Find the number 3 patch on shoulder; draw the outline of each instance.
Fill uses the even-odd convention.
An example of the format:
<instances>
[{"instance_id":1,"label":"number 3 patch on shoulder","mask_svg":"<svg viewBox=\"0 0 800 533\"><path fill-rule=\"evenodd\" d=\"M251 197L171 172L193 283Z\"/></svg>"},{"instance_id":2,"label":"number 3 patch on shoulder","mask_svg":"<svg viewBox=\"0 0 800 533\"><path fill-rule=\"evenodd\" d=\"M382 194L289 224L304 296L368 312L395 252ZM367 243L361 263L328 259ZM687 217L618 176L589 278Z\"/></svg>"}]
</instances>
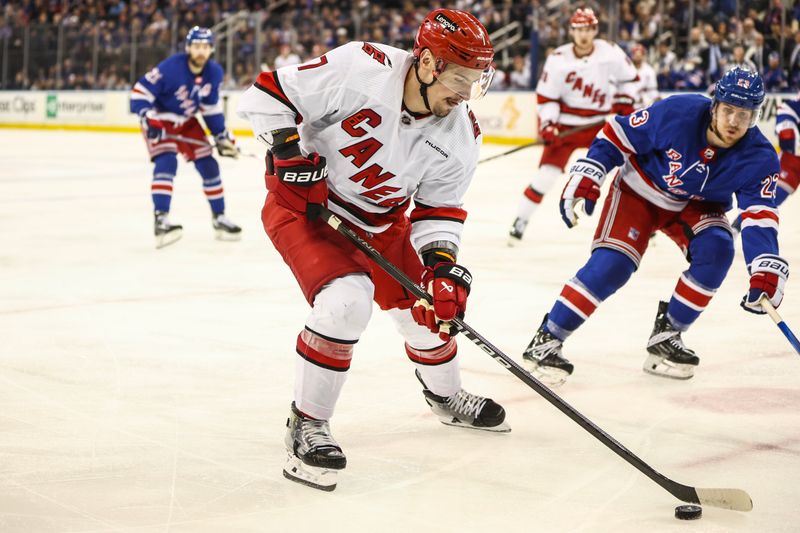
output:
<instances>
[{"instance_id":1,"label":"number 3 patch on shoulder","mask_svg":"<svg viewBox=\"0 0 800 533\"><path fill-rule=\"evenodd\" d=\"M638 127L644 124L648 121L649 117L649 112L645 109L633 113L629 116L629 125L632 127Z\"/></svg>"}]
</instances>

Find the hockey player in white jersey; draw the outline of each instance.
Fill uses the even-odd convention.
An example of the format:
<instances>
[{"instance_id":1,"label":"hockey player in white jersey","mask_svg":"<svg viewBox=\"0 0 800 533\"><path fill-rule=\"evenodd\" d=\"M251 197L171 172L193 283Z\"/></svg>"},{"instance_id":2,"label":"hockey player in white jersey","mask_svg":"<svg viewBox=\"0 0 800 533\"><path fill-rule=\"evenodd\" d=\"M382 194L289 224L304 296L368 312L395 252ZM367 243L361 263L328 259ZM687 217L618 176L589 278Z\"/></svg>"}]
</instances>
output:
<instances>
[{"instance_id":1,"label":"hockey player in white jersey","mask_svg":"<svg viewBox=\"0 0 800 533\"><path fill-rule=\"evenodd\" d=\"M405 341L405 352L414 365L427 403L444 424L500 432L508 431L504 409L494 401L462 390L455 338L449 337L447 321L464 313L472 279L466 267L456 264L461 232L466 215L461 202L475 170L481 138L480 126L464 101L481 96L491 83L493 48L485 28L473 15L455 10L437 9L426 17L417 34L413 53L374 43L351 42L307 63L262 73L242 98L237 111L251 121L255 136L269 146L266 177L267 196L261 217L267 234L292 271L312 309L297 339L295 391L285 439L289 457L283 473L288 478L326 491L335 489L337 472L346 466L345 455L331 433L329 422L350 367L354 349L371 316L373 300L390 315ZM417 301L346 239L314 217L313 204L324 204L371 242L379 252L425 286L433 296L433 305ZM405 215L413 199L413 211Z\"/></svg>"},{"instance_id":2,"label":"hockey player in white jersey","mask_svg":"<svg viewBox=\"0 0 800 533\"><path fill-rule=\"evenodd\" d=\"M633 105L635 110L641 109L647 107L656 101L660 99L657 82L657 76L653 67L646 62L647 49L641 44L637 43L631 47L631 59L637 71L638 80L635 84L635 90L633 95L634 101Z\"/></svg>"},{"instance_id":3,"label":"hockey player in white jersey","mask_svg":"<svg viewBox=\"0 0 800 533\"><path fill-rule=\"evenodd\" d=\"M610 114L627 114L633 111L633 93L636 70L628 57L617 45L595 38L598 32L598 20L591 9L577 9L570 19L570 29L573 42L559 47L548 56L536 89L539 120L539 137L545 144L537 171L524 191L517 210L516 217L509 232L509 245L514 246L521 240L531 216L563 171L574 150L588 147L603 124L604 119ZM570 134L572 128L588 125L595 126Z\"/></svg>"}]
</instances>

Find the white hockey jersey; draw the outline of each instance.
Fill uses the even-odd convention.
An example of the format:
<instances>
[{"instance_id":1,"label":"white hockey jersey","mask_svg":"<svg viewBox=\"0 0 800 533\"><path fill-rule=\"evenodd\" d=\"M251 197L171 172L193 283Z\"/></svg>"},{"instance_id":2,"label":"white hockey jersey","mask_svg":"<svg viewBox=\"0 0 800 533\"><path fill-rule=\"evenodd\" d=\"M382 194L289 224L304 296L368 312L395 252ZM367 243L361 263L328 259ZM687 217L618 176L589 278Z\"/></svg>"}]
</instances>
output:
<instances>
[{"instance_id":1,"label":"white hockey jersey","mask_svg":"<svg viewBox=\"0 0 800 533\"><path fill-rule=\"evenodd\" d=\"M412 66L413 56L406 51L374 43L350 42L304 64L285 67L273 72L263 72L240 100L237 114L250 120L256 137L275 129L298 126L303 153L317 152L326 157L328 164L329 209L344 219L372 233L383 232L406 210L413 196L415 206L411 214L413 244L417 250L434 241L445 240L458 245L466 213L460 206L476 168L481 135L477 120L466 104L458 105L447 117L415 116L404 108L403 93L406 74Z\"/></svg>"},{"instance_id":2,"label":"white hockey jersey","mask_svg":"<svg viewBox=\"0 0 800 533\"><path fill-rule=\"evenodd\" d=\"M637 70L639 81L637 82L634 97L634 107L638 110L649 106L659 99L659 95L657 83L657 76L655 71L652 66L643 61Z\"/></svg>"},{"instance_id":3,"label":"white hockey jersey","mask_svg":"<svg viewBox=\"0 0 800 533\"><path fill-rule=\"evenodd\" d=\"M547 58L536 90L540 124L551 122L571 126L576 126L597 122L601 116L609 114L615 99L633 98L634 82L637 78L636 70L629 58L617 45L595 38L593 51L589 55L577 58L574 53L574 45L570 43L558 47Z\"/></svg>"}]
</instances>

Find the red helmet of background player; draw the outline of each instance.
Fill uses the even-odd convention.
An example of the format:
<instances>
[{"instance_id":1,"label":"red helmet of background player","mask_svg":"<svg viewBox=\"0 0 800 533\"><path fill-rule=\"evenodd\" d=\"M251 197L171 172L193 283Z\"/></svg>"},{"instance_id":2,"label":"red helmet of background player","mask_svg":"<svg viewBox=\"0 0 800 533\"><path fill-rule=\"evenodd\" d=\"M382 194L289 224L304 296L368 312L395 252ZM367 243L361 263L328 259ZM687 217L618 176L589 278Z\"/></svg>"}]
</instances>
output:
<instances>
[{"instance_id":1,"label":"red helmet of background player","mask_svg":"<svg viewBox=\"0 0 800 533\"><path fill-rule=\"evenodd\" d=\"M418 59L423 49L428 48L437 59L446 63L436 70L442 71L448 62L472 69L484 70L491 66L494 54L494 50L487 31L478 19L469 13L450 9L436 9L427 16L422 23L417 33L413 50L414 57Z\"/></svg>"},{"instance_id":2,"label":"red helmet of background player","mask_svg":"<svg viewBox=\"0 0 800 533\"><path fill-rule=\"evenodd\" d=\"M578 8L572 16L569 21L571 28L577 28L597 26L598 24L598 20L591 8Z\"/></svg>"}]
</instances>

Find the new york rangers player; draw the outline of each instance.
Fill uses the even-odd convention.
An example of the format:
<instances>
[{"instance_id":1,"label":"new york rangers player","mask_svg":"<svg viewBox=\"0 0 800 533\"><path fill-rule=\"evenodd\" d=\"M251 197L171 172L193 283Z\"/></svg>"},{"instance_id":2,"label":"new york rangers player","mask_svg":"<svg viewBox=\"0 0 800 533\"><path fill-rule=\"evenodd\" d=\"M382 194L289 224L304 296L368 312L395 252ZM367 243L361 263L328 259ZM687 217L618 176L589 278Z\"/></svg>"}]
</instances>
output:
<instances>
[{"instance_id":1,"label":"new york rangers player","mask_svg":"<svg viewBox=\"0 0 800 533\"><path fill-rule=\"evenodd\" d=\"M568 281L522 357L529 368L551 384L560 384L573 372L573 366L562 354L562 342L592 314L598 305L624 285L636 270L653 232L661 230L680 246L690 265L680 276L669 302L659 302L654 328L648 343L644 370L652 374L681 379L691 378L700 359L680 338L704 310L723 281L734 258L733 235L724 212L732 207L732 194L743 211L741 238L750 284L740 304L747 312L764 313L760 300L767 297L773 306L780 306L789 272L787 261L778 254L776 192L780 169L774 148L755 125L764 100L764 83L758 74L735 67L717 82L713 101L701 95L675 95L625 117L616 117L605 125L586 155L570 167L570 178L561 196L561 215L569 228L577 224L576 205L582 201L585 214L591 215L607 173L620 166L598 224L588 262Z\"/></svg>"},{"instance_id":2,"label":"new york rangers player","mask_svg":"<svg viewBox=\"0 0 800 533\"><path fill-rule=\"evenodd\" d=\"M239 240L242 230L225 215L225 202L219 166L212 154L212 145L207 142L205 132L195 115L199 112L215 139L216 146L221 156L237 158L239 154L234 138L226 129L222 105L219 94L219 87L223 79L223 68L209 57L214 51L214 35L209 29L195 26L187 34L184 53L175 54L162 62L138 80L131 92L130 111L139 115L143 134L154 169L151 190L154 208L156 247L160 248L176 241L181 237L182 227L169 221L174 178L177 170L177 152L181 153L187 161L193 162L202 179L204 192L212 210L212 225L219 240Z\"/></svg>"},{"instance_id":3,"label":"new york rangers player","mask_svg":"<svg viewBox=\"0 0 800 533\"><path fill-rule=\"evenodd\" d=\"M601 127L606 116L612 113L626 114L633 111L633 97L637 75L636 69L624 52L615 44L596 38L598 31L598 20L591 9L577 9L570 19L570 29L573 42L559 47L548 56L536 89L539 120L539 137L545 143L537 171L524 191L518 207L516 217L509 232L508 244L514 246L521 240L531 216L555 182L562 173L572 153L579 148L587 148ZM593 124L591 128L570 134L572 128Z\"/></svg>"},{"instance_id":4,"label":"new york rangers player","mask_svg":"<svg viewBox=\"0 0 800 533\"><path fill-rule=\"evenodd\" d=\"M776 192L776 206L780 206L800 185L800 133L798 129L800 122L800 95L794 99L785 101L779 106L776 117L775 132L778 138L780 151L780 172ZM739 214L733 224L737 231L741 230L743 219L743 214Z\"/></svg>"},{"instance_id":5,"label":"new york rangers player","mask_svg":"<svg viewBox=\"0 0 800 533\"><path fill-rule=\"evenodd\" d=\"M312 309L297 339L295 390L285 440L289 457L283 472L287 478L324 490L334 490L337 472L346 466L345 455L331 433L329 422L350 367L354 349L371 316L373 300L390 315L405 342L405 353L416 368L426 402L443 423L497 432L508 431L503 408L490 399L466 392L461 386L456 340L449 335L447 321L464 313L472 279L468 269L456 263L465 213L461 203L476 168L482 131L465 101L483 95L492 80L493 48L485 28L471 13L439 8L426 17L417 33L413 53L370 42L351 42L304 64L262 73L240 101L239 112L251 121L255 135L270 147L266 177L268 193L262 213L264 227L273 244L290 267ZM309 205L324 204L367 238L385 257L426 286L435 299L432 306L416 300L342 236L314 217ZM413 199L413 211L405 215Z\"/></svg>"}]
</instances>

